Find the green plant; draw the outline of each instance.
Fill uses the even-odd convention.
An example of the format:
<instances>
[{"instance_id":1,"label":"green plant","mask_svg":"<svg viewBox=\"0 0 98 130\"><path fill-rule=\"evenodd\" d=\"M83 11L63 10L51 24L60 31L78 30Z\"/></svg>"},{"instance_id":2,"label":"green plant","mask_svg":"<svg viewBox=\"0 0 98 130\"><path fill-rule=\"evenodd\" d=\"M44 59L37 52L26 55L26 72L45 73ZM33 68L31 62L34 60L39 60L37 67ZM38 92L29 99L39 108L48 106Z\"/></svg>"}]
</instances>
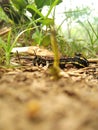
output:
<instances>
[{"instance_id":1,"label":"green plant","mask_svg":"<svg viewBox=\"0 0 98 130\"><path fill-rule=\"evenodd\" d=\"M59 64L59 58L58 47L56 37L56 32L54 26L54 18L52 19L48 18L49 15L54 7L60 2L59 0L51 1L51 3L52 1L51 6L48 0L48 3L44 3L46 1L42 0L44 2L42 2L43 4L39 5L39 4L38 0L35 1L37 2L35 2L37 6L37 7L34 5L28 5L27 7L28 9L36 12L36 15L37 13L40 17L37 22L41 23L43 27L44 26L49 27L50 29L50 37L51 47L54 53L54 60L53 69L52 73L56 78L59 77L59 71L60 73ZM38 8L41 8L46 4L48 5L49 3L50 7L45 17ZM34 33L37 34L36 36L35 34L36 39L41 40L37 42L39 42L40 45L41 41L46 37L42 35L41 30L40 33L37 31ZM38 33L40 37L41 38L38 38Z\"/></svg>"},{"instance_id":2,"label":"green plant","mask_svg":"<svg viewBox=\"0 0 98 130\"><path fill-rule=\"evenodd\" d=\"M0 9L0 20L9 21L8 18L3 11L1 7Z\"/></svg>"},{"instance_id":3,"label":"green plant","mask_svg":"<svg viewBox=\"0 0 98 130\"><path fill-rule=\"evenodd\" d=\"M55 79L61 78L60 77L60 71L59 64L59 60L60 56L59 58L58 46L56 36L56 32L54 26L52 26L51 29L51 37L50 35L51 43L52 50L54 53L54 59L53 68L51 70L52 74L53 74Z\"/></svg>"},{"instance_id":4,"label":"green plant","mask_svg":"<svg viewBox=\"0 0 98 130\"><path fill-rule=\"evenodd\" d=\"M10 54L11 50L10 52L11 44L11 30L8 35L7 42L3 41L0 37L0 45L4 50L5 55L4 53L5 57L6 61L5 61L7 66L8 64L9 66L10 60Z\"/></svg>"},{"instance_id":5,"label":"green plant","mask_svg":"<svg viewBox=\"0 0 98 130\"><path fill-rule=\"evenodd\" d=\"M91 12L91 9L88 7L83 7L81 8L77 7L73 10L71 7L69 10L65 10L65 12L64 12L67 25L67 28L68 38L71 38L71 34L72 26L73 23L78 21L80 18L84 18L89 16ZM71 3L70 2L70 4L71 4Z\"/></svg>"},{"instance_id":6,"label":"green plant","mask_svg":"<svg viewBox=\"0 0 98 130\"><path fill-rule=\"evenodd\" d=\"M82 23L84 22L78 21L81 26L85 29L87 36L86 34L86 39L85 40L87 44L86 49L90 52L92 56L96 57L96 51L98 47L97 43L98 45L98 30L97 30L95 25L91 24L92 23L88 20L87 19L87 24Z\"/></svg>"},{"instance_id":7,"label":"green plant","mask_svg":"<svg viewBox=\"0 0 98 130\"><path fill-rule=\"evenodd\" d=\"M28 0L1 0L0 3L1 6L4 11L8 16L13 21L18 24L21 23L25 23L33 21L31 20L35 21L34 20L38 23L39 20L48 18L48 17L51 12L53 8L54 7L58 4L62 2L62 0L41 0L39 3L39 0L30 1ZM46 16L44 17L42 13L41 14L42 9L45 5L49 6L49 10ZM28 12L31 14L30 18L27 14L26 16L26 12Z\"/></svg>"},{"instance_id":8,"label":"green plant","mask_svg":"<svg viewBox=\"0 0 98 130\"><path fill-rule=\"evenodd\" d=\"M45 17L44 15L43 15L38 8L41 8L41 6L37 4L38 6L37 7L34 5L28 5L27 7L28 9L36 12L36 15L37 13L40 17L37 22L41 23L42 25L43 26L50 27L50 32L51 36L50 37L51 43L51 47L54 53L54 61L52 74L56 77L59 77L59 71L60 73L59 64L59 60L58 47L56 37L56 32L54 26L54 17L53 19L49 19L48 17L51 12L54 6L55 7L59 2L59 0L52 1L52 4L51 4L49 9ZM43 40L44 37L42 37L42 33L39 33L37 30L37 35L34 36L37 36L36 39L38 39L38 33L40 37L39 40L40 40L39 43ZM35 4L37 1L39 4L38 0L36 0ZM44 2L42 5L45 4ZM45 2L44 0L42 1ZM49 4L48 2L47 4Z\"/></svg>"},{"instance_id":9,"label":"green plant","mask_svg":"<svg viewBox=\"0 0 98 130\"><path fill-rule=\"evenodd\" d=\"M4 49L5 57L6 60L5 61L7 66L11 65L10 64L11 52L12 50L15 46L17 42L17 41L22 34L30 30L33 30L37 27L32 27L34 28L29 28L24 30L18 34L13 42L12 43L11 34L11 30L8 35L7 42L3 41L1 37L0 40L0 47L2 47Z\"/></svg>"}]
</instances>

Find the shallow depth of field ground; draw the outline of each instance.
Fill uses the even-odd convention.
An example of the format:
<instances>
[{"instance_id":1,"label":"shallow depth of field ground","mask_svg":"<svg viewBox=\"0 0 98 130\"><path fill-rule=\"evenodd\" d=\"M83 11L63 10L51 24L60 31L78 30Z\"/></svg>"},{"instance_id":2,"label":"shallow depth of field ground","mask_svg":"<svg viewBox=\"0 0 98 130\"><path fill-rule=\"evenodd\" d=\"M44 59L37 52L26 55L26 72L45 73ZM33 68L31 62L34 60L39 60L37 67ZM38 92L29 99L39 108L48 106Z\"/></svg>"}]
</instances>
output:
<instances>
[{"instance_id":1,"label":"shallow depth of field ground","mask_svg":"<svg viewBox=\"0 0 98 130\"><path fill-rule=\"evenodd\" d=\"M63 70L64 71L64 75L58 80L53 80L53 78L50 74L48 69L39 67L29 66L20 67L7 69L5 68L0 67L0 130L98 130L98 67L95 63L92 67L81 69L72 68Z\"/></svg>"}]
</instances>

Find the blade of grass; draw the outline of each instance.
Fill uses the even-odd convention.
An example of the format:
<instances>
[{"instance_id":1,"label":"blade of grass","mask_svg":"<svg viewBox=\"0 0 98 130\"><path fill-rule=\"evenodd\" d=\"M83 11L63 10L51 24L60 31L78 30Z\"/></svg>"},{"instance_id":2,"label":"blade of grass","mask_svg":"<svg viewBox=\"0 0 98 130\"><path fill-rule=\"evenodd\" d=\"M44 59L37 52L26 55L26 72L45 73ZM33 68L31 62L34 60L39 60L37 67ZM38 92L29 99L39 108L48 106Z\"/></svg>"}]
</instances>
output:
<instances>
[{"instance_id":1,"label":"blade of grass","mask_svg":"<svg viewBox=\"0 0 98 130\"><path fill-rule=\"evenodd\" d=\"M89 21L88 22L89 26L91 27L92 31L95 35L98 40L98 36L95 30Z\"/></svg>"},{"instance_id":2,"label":"blade of grass","mask_svg":"<svg viewBox=\"0 0 98 130\"><path fill-rule=\"evenodd\" d=\"M48 17L51 12L54 6L55 7L56 6L59 1L60 0L55 0L52 5L51 5L47 14L45 17L45 18L49 18Z\"/></svg>"},{"instance_id":3,"label":"blade of grass","mask_svg":"<svg viewBox=\"0 0 98 130\"><path fill-rule=\"evenodd\" d=\"M82 28L83 26L85 30L86 30L90 40L90 43L93 44L93 39L88 28L80 21L78 21L81 26L82 24Z\"/></svg>"}]
</instances>

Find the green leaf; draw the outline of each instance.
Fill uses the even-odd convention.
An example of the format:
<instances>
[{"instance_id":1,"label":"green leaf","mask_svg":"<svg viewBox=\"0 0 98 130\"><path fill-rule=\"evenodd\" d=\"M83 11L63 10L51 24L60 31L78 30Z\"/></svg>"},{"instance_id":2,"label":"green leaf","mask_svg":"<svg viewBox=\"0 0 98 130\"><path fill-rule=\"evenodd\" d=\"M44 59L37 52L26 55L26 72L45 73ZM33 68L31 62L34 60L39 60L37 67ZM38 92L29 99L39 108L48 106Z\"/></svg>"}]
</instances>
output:
<instances>
[{"instance_id":1,"label":"green leaf","mask_svg":"<svg viewBox=\"0 0 98 130\"><path fill-rule=\"evenodd\" d=\"M21 11L25 9L28 4L28 1L26 0L11 0L13 4L17 9Z\"/></svg>"},{"instance_id":2,"label":"green leaf","mask_svg":"<svg viewBox=\"0 0 98 130\"><path fill-rule=\"evenodd\" d=\"M40 0L40 3L39 0L35 0L35 4L37 5L37 8L41 8L46 5L49 6L51 6L54 2L54 0ZM58 0L57 5L62 2L62 0Z\"/></svg>"},{"instance_id":3,"label":"green leaf","mask_svg":"<svg viewBox=\"0 0 98 130\"><path fill-rule=\"evenodd\" d=\"M44 36L43 36L42 32L38 31L36 32L32 35L32 37L36 43L40 45L42 41Z\"/></svg>"},{"instance_id":4,"label":"green leaf","mask_svg":"<svg viewBox=\"0 0 98 130\"><path fill-rule=\"evenodd\" d=\"M39 22L43 23L42 24L47 26L52 25L54 24L54 20L50 18L46 18L39 21Z\"/></svg>"},{"instance_id":5,"label":"green leaf","mask_svg":"<svg viewBox=\"0 0 98 130\"><path fill-rule=\"evenodd\" d=\"M51 12L53 8L54 7L58 4L59 0L56 0L52 2L52 3L46 16L47 19L48 17Z\"/></svg>"},{"instance_id":6,"label":"green leaf","mask_svg":"<svg viewBox=\"0 0 98 130\"><path fill-rule=\"evenodd\" d=\"M44 18L43 14L38 10L40 9L36 9L38 8L33 4L32 5L28 5L27 8L28 11L29 9L33 16L34 12L40 16L40 17Z\"/></svg>"}]
</instances>

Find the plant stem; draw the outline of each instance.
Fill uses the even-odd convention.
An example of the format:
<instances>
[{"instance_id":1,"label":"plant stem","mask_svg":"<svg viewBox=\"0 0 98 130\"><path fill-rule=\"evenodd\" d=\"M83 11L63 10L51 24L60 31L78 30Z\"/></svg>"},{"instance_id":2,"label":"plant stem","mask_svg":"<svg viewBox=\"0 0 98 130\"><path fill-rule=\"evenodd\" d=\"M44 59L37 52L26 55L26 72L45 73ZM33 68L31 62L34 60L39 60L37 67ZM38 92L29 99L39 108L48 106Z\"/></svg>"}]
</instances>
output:
<instances>
[{"instance_id":1,"label":"plant stem","mask_svg":"<svg viewBox=\"0 0 98 130\"><path fill-rule=\"evenodd\" d=\"M5 53L6 57L5 55L6 59L6 65L9 66L10 64L10 53L8 52Z\"/></svg>"},{"instance_id":2,"label":"plant stem","mask_svg":"<svg viewBox=\"0 0 98 130\"><path fill-rule=\"evenodd\" d=\"M56 32L54 28L54 26L52 26L51 29L51 37L50 35L51 42L51 46L54 53L54 61L52 74L57 78L60 77L59 72L60 72L59 63L59 55L57 42L56 37Z\"/></svg>"}]
</instances>

